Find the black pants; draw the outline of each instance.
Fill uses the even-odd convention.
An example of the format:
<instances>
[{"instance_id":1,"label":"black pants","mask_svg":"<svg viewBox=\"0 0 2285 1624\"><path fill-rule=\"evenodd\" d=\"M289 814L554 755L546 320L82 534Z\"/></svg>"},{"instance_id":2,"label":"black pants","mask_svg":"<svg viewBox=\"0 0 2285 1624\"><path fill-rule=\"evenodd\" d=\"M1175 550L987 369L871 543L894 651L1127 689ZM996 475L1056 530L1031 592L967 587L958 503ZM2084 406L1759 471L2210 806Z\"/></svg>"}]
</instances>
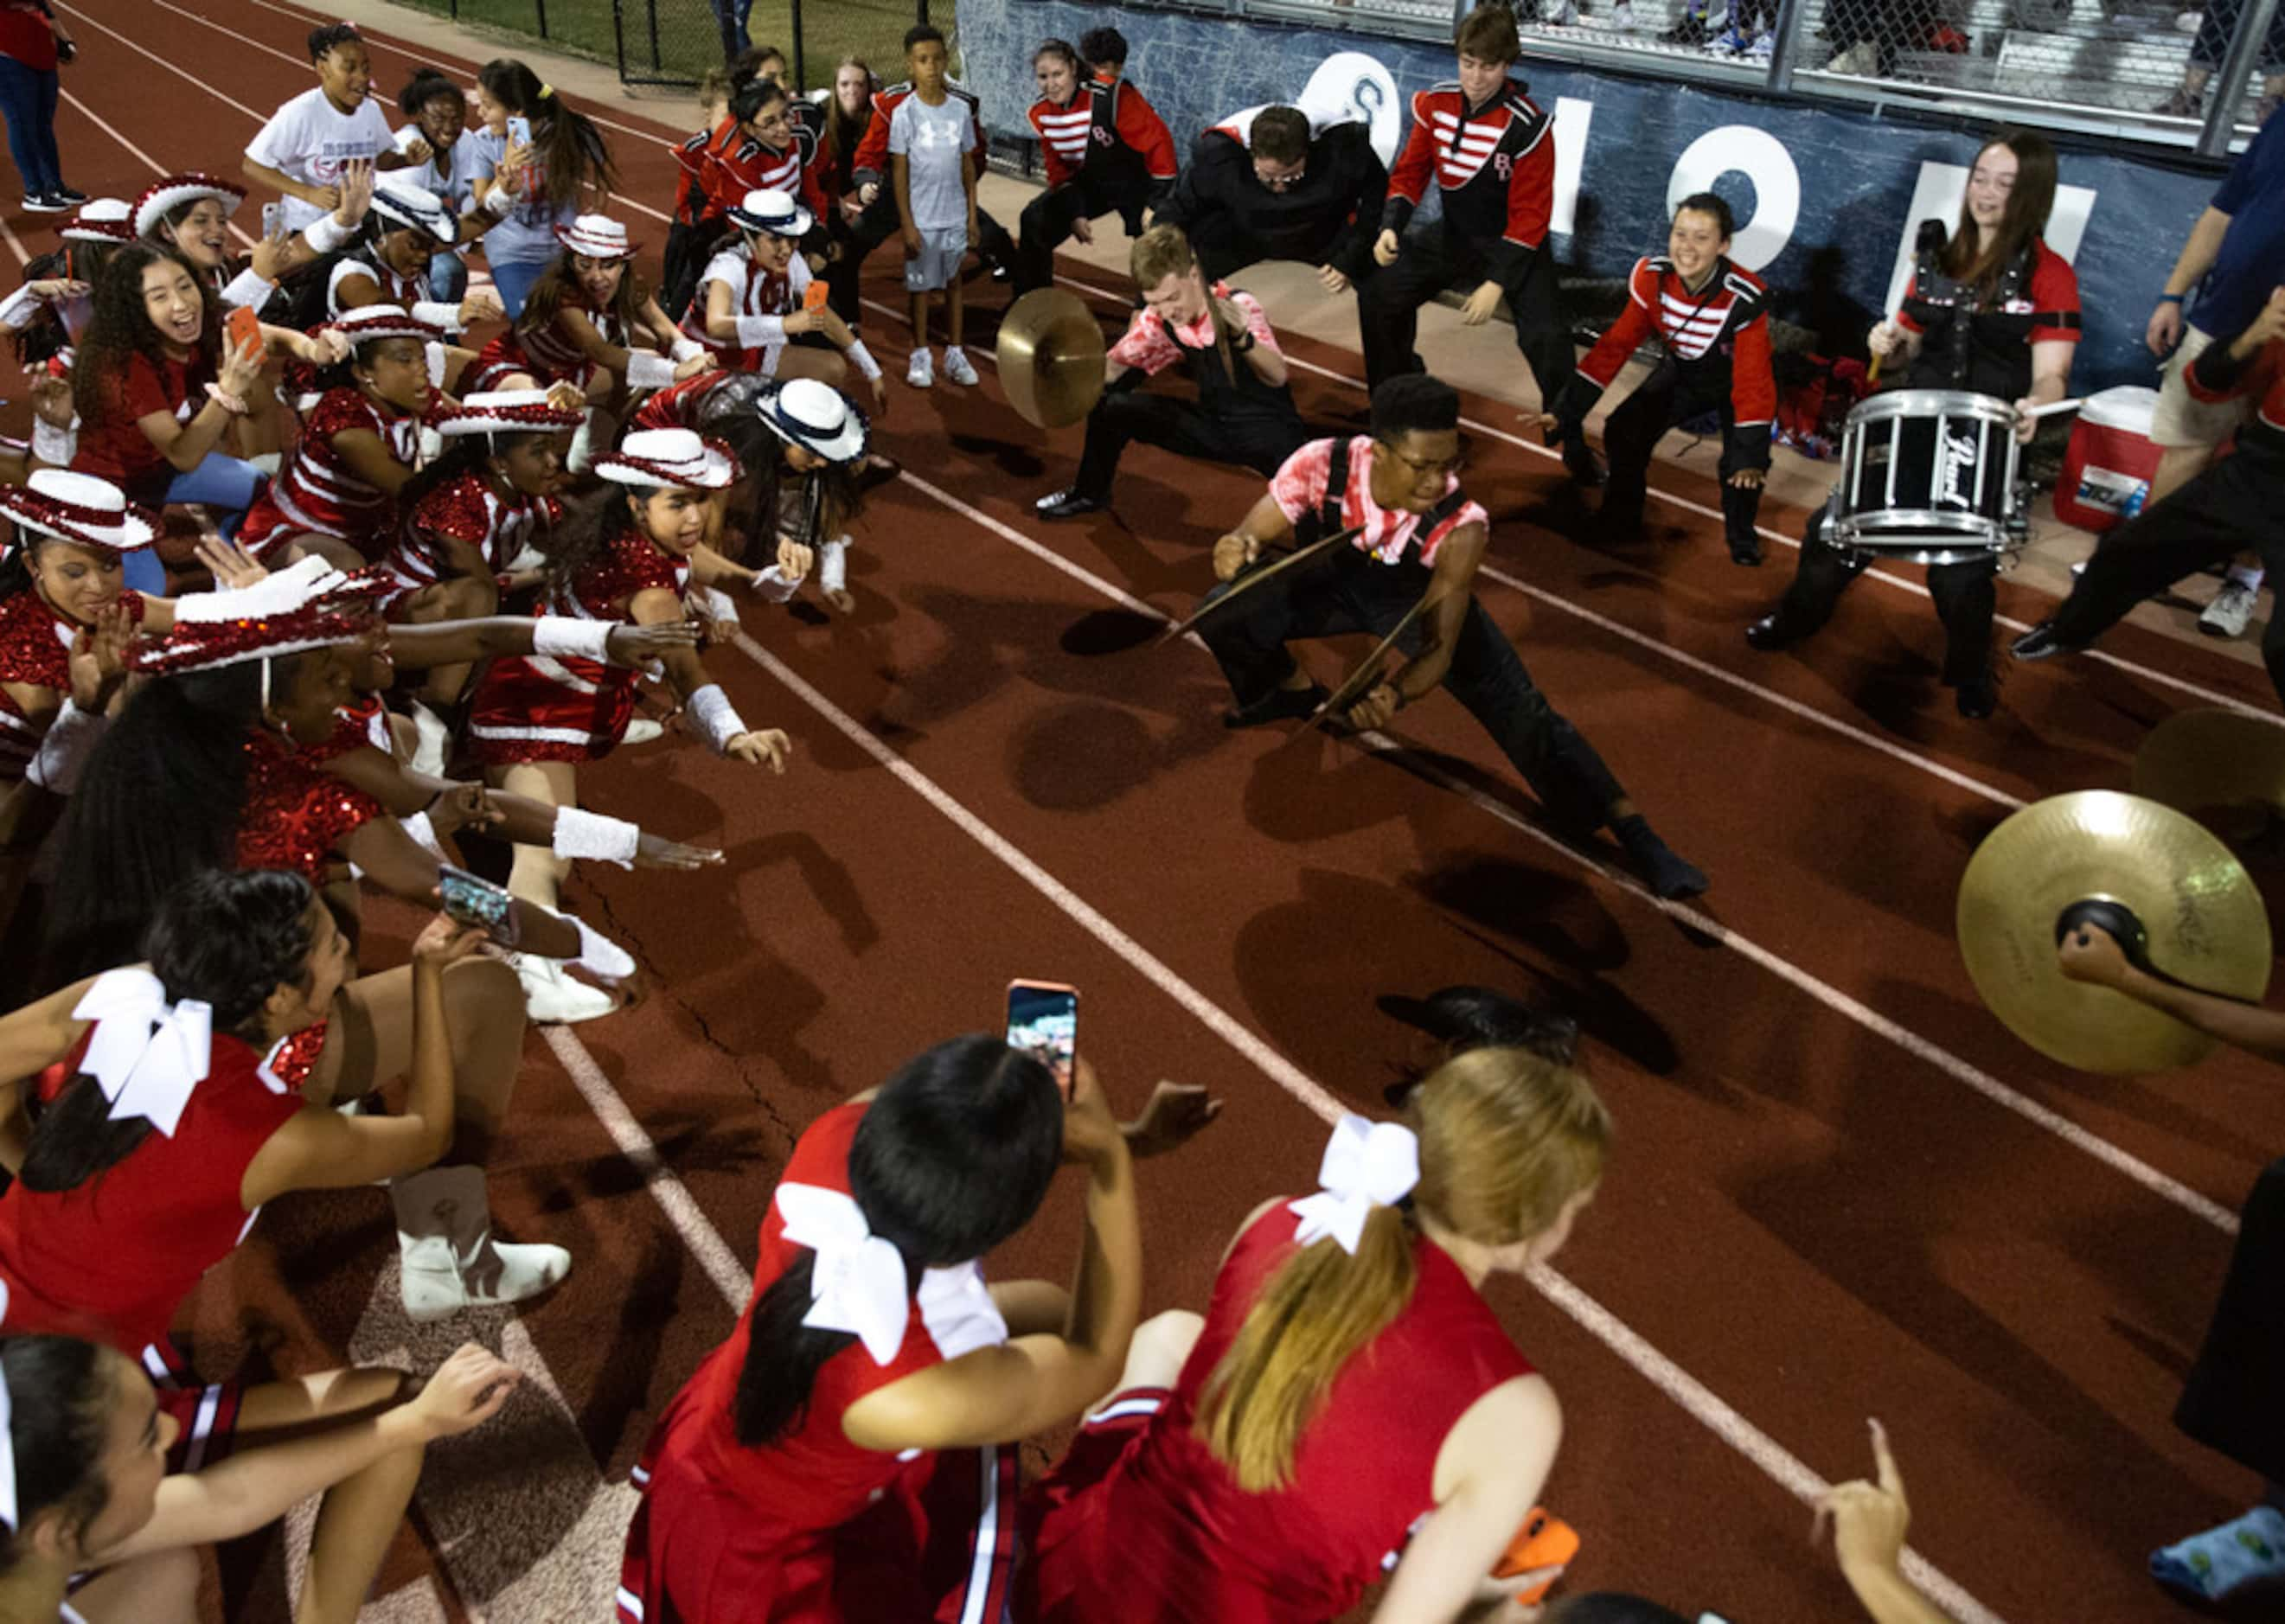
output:
<instances>
[{"instance_id":1,"label":"black pants","mask_svg":"<svg viewBox=\"0 0 2285 1624\"><path fill-rule=\"evenodd\" d=\"M1928 566L1928 583L1935 610L1948 636L1942 681L1955 687L1985 679L1990 675L1990 647L1995 615L1998 557ZM1782 635L1796 639L1812 634L1828 621L1845 591L1874 559L1869 551L1841 547L1826 537L1826 514L1821 510L1811 519L1802 543L1796 575L1776 611Z\"/></svg>"},{"instance_id":2,"label":"black pants","mask_svg":"<svg viewBox=\"0 0 2285 1624\"><path fill-rule=\"evenodd\" d=\"M2182 1432L2262 1475L2270 1484L2285 1484L2285 1159L2265 1169L2242 1210L2241 1226L2226 1282L2198 1359L2189 1376L2173 1418Z\"/></svg>"},{"instance_id":3,"label":"black pants","mask_svg":"<svg viewBox=\"0 0 2285 1624\"><path fill-rule=\"evenodd\" d=\"M852 326L860 324L860 279L863 261L873 250L901 231L901 217L891 186L884 179L874 203L865 209L853 224L845 220L837 206L828 206L828 231L831 240L838 245L841 252L824 271L830 307ZM979 241L970 244L988 262L1013 266L1017 263L1017 244L990 214L979 208L978 214Z\"/></svg>"},{"instance_id":4,"label":"black pants","mask_svg":"<svg viewBox=\"0 0 2285 1624\"><path fill-rule=\"evenodd\" d=\"M1360 320L1369 388L1393 375L1424 370L1415 349L1418 308L1449 287L1471 293L1488 278L1488 263L1480 250L1440 228L1406 239L1397 263L1381 269L1360 287ZM1576 357L1557 289L1554 261L1544 247L1519 258L1517 271L1500 281L1513 318L1515 343L1533 372L1543 405L1551 411L1576 372Z\"/></svg>"},{"instance_id":5,"label":"black pants","mask_svg":"<svg viewBox=\"0 0 2285 1624\"><path fill-rule=\"evenodd\" d=\"M1726 380L1713 376L1701 382L1688 380L1670 359L1661 362L1607 419L1604 435L1608 477L1600 516L1606 528L1626 532L1640 527L1647 492L1646 473L1658 441L1669 429L1711 411L1719 411L1723 451L1718 467L1726 540L1732 552L1752 553L1759 545L1755 530L1761 498L1760 488L1736 488L1727 482L1742 467L1767 467L1738 461L1733 433L1734 417Z\"/></svg>"},{"instance_id":6,"label":"black pants","mask_svg":"<svg viewBox=\"0 0 2285 1624\"><path fill-rule=\"evenodd\" d=\"M679 323L689 309L706 266L729 233L725 223L718 220L705 225L695 225L678 220L671 224L664 249L662 285L659 296L662 310L671 322Z\"/></svg>"},{"instance_id":7,"label":"black pants","mask_svg":"<svg viewBox=\"0 0 2285 1624\"><path fill-rule=\"evenodd\" d=\"M1247 230L1237 214L1217 208L1182 225L1207 283L1227 279L1252 264L1267 260L1284 260L1322 265L1347 227L1337 224L1314 239L1284 236L1272 242Z\"/></svg>"},{"instance_id":8,"label":"black pants","mask_svg":"<svg viewBox=\"0 0 2285 1624\"><path fill-rule=\"evenodd\" d=\"M2092 642L2139 603L2192 573L2226 563L2242 550L2255 550L2280 582L2285 582L2285 522L2279 511L2285 499L2285 467L2277 455L2257 446L2222 459L2123 527L2105 536L2053 620L2061 639L2077 646ZM2273 683L2285 700L2285 616L2272 615L2264 635L2263 654Z\"/></svg>"},{"instance_id":9,"label":"black pants","mask_svg":"<svg viewBox=\"0 0 2285 1624\"><path fill-rule=\"evenodd\" d=\"M1107 499L1119 459L1129 443L1138 441L1190 457L1248 467L1267 479L1303 444L1318 436L1296 413L1252 406L1210 409L1200 402L1138 390L1107 391L1088 416L1084 449L1073 488L1079 495L1099 501Z\"/></svg>"},{"instance_id":10,"label":"black pants","mask_svg":"<svg viewBox=\"0 0 2285 1624\"><path fill-rule=\"evenodd\" d=\"M1040 194L1025 208L1019 220L1020 239L1014 280L1018 294L1051 285L1054 250L1072 235L1073 222L1119 213L1129 238L1141 236L1150 186L1148 177L1138 170L1130 177L1102 177L1084 169L1074 181Z\"/></svg>"},{"instance_id":11,"label":"black pants","mask_svg":"<svg viewBox=\"0 0 2285 1624\"><path fill-rule=\"evenodd\" d=\"M1285 645L1290 639L1367 632L1384 637L1427 591L1432 571L1418 564L1384 565L1349 547L1331 561L1309 564L1248 594L1240 603L1207 620L1200 629L1241 706L1261 699L1292 675L1297 667ZM1472 598L1442 686L1464 706L1496 741L1560 826L1583 834L1603 826L1624 791L1594 749L1535 687L1512 643ZM1409 655L1417 653L1429 632L1423 617L1398 645Z\"/></svg>"}]
</instances>

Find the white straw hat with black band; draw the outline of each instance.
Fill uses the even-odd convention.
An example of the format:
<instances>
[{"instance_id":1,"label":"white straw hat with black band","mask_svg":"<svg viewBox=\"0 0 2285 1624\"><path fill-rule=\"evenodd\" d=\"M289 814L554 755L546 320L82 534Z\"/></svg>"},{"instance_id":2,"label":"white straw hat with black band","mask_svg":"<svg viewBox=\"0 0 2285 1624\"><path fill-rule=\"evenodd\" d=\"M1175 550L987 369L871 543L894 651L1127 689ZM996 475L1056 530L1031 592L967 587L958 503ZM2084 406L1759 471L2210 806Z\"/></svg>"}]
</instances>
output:
<instances>
[{"instance_id":1,"label":"white straw hat with black band","mask_svg":"<svg viewBox=\"0 0 2285 1624\"><path fill-rule=\"evenodd\" d=\"M595 457L592 471L603 479L627 486L648 488L676 487L707 491L728 488L740 475L736 460L726 450L686 428L663 428L627 433L615 451Z\"/></svg>"},{"instance_id":2,"label":"white straw hat with black band","mask_svg":"<svg viewBox=\"0 0 2285 1624\"><path fill-rule=\"evenodd\" d=\"M784 238L800 239L813 228L815 218L788 192L773 188L749 191L738 204L726 209L726 217L742 231L764 233Z\"/></svg>"},{"instance_id":3,"label":"white straw hat with black band","mask_svg":"<svg viewBox=\"0 0 2285 1624\"><path fill-rule=\"evenodd\" d=\"M132 222L137 237L151 239L166 216L180 206L209 198L221 205L225 219L233 216L247 196L246 188L219 177L195 171L163 177L145 191L135 202Z\"/></svg>"},{"instance_id":4,"label":"white straw hat with black band","mask_svg":"<svg viewBox=\"0 0 2285 1624\"><path fill-rule=\"evenodd\" d=\"M577 216L569 225L557 227L555 235L563 247L574 254L603 260L632 259L641 245L630 243L627 229L623 223L602 215L585 214Z\"/></svg>"},{"instance_id":5,"label":"white straw hat with black band","mask_svg":"<svg viewBox=\"0 0 2285 1624\"><path fill-rule=\"evenodd\" d=\"M462 398L458 406L431 415L428 425L444 436L521 432L554 433L577 428L586 419L582 411L563 409L552 404L547 390L531 389L474 393Z\"/></svg>"},{"instance_id":6,"label":"white straw hat with black band","mask_svg":"<svg viewBox=\"0 0 2285 1624\"><path fill-rule=\"evenodd\" d=\"M372 211L389 224L383 229L409 229L425 231L440 244L449 246L458 239L458 224L451 208L431 191L387 176L375 182L371 205Z\"/></svg>"},{"instance_id":7,"label":"white straw hat with black band","mask_svg":"<svg viewBox=\"0 0 2285 1624\"><path fill-rule=\"evenodd\" d=\"M753 407L765 424L781 438L836 464L852 461L865 454L870 428L864 414L836 389L815 379L797 379L766 386L757 396Z\"/></svg>"},{"instance_id":8,"label":"white straw hat with black band","mask_svg":"<svg viewBox=\"0 0 2285 1624\"><path fill-rule=\"evenodd\" d=\"M151 545L156 533L155 517L130 502L116 485L93 475L58 469L35 469L26 486L0 488L0 512L27 530L82 545L119 553L135 551Z\"/></svg>"},{"instance_id":9,"label":"white straw hat with black band","mask_svg":"<svg viewBox=\"0 0 2285 1624\"><path fill-rule=\"evenodd\" d=\"M67 239L101 244L123 244L136 240L134 207L121 199L96 198L82 205L59 234Z\"/></svg>"}]
</instances>

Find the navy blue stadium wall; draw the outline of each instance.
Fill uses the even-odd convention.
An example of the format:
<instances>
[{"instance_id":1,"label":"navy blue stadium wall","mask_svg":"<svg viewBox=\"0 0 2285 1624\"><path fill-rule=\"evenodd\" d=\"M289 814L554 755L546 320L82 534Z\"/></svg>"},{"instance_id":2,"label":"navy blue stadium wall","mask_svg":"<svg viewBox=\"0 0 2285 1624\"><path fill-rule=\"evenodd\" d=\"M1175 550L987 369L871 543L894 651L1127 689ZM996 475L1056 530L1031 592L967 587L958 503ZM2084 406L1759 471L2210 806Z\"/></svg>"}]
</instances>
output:
<instances>
[{"instance_id":1,"label":"navy blue stadium wall","mask_svg":"<svg viewBox=\"0 0 2285 1624\"><path fill-rule=\"evenodd\" d=\"M1864 331L1895 300L1916 220L1932 214L1951 219L1979 137L1951 121L1707 89L1665 80L1528 60L1520 68L1540 104L1557 112L1560 169L1554 245L1583 313L1614 310L1619 282L1636 256L1663 244L1670 200L1708 185L1730 200L1741 223L1736 255L1772 282L1781 318L1810 329L1827 349L1860 354ZM1329 31L1053 0L960 0L962 69L995 133L1029 135L1023 114L1034 96L1029 57L1039 41L1111 23L1130 41L1129 75L1163 112L1186 159L1191 136L1230 113L1268 101L1300 101L1315 109L1347 105L1373 122L1376 143L1393 153L1412 92L1451 75L1450 51ZM2113 145L2073 145L2061 138L2062 188L2048 239L2075 263L2085 310L2085 335L2072 381L2077 389L2155 381L2140 333L2179 245L2218 182L2217 172Z\"/></svg>"}]
</instances>

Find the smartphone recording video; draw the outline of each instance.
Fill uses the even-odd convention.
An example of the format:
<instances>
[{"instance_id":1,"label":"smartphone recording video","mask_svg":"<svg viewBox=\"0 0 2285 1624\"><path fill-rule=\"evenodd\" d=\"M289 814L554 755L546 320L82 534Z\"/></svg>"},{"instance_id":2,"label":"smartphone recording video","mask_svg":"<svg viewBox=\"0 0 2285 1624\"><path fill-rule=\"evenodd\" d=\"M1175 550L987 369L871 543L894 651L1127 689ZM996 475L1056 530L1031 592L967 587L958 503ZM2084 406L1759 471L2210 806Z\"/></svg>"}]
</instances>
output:
<instances>
[{"instance_id":1,"label":"smartphone recording video","mask_svg":"<svg viewBox=\"0 0 2285 1624\"><path fill-rule=\"evenodd\" d=\"M457 922L483 930L502 946L514 946L518 934L510 894L504 889L458 867L444 864L440 869L438 884L442 910Z\"/></svg>"},{"instance_id":2,"label":"smartphone recording video","mask_svg":"<svg viewBox=\"0 0 2285 1624\"><path fill-rule=\"evenodd\" d=\"M1072 1095L1076 1052L1076 1022L1078 994L1075 987L1062 984L1019 979L1009 984L1006 1040L1010 1047L1033 1053L1048 1066L1065 1100Z\"/></svg>"}]
</instances>

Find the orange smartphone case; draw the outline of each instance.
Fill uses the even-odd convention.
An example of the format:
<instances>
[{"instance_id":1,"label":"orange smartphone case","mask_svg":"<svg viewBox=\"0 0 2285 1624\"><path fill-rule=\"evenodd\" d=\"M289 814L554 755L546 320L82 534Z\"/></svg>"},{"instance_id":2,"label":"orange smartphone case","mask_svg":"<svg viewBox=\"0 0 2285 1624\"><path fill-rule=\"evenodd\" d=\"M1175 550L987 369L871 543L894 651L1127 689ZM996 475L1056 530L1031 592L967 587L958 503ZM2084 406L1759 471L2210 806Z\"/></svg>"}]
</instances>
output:
<instances>
[{"instance_id":1,"label":"orange smartphone case","mask_svg":"<svg viewBox=\"0 0 2285 1624\"><path fill-rule=\"evenodd\" d=\"M805 286L804 297L804 309L811 312L825 308L829 296L829 289L822 280L813 280Z\"/></svg>"},{"instance_id":2,"label":"orange smartphone case","mask_svg":"<svg viewBox=\"0 0 2285 1624\"><path fill-rule=\"evenodd\" d=\"M228 316L226 332L231 349L237 350L262 344L261 324L255 310L247 306L234 306Z\"/></svg>"},{"instance_id":3,"label":"orange smartphone case","mask_svg":"<svg viewBox=\"0 0 2285 1624\"><path fill-rule=\"evenodd\" d=\"M1568 1524L1549 1514L1543 1507L1535 1507L1494 1571L1495 1578L1508 1578L1539 1568L1567 1565L1574 1558L1581 1547L1581 1538ZM1550 1581L1514 1598L1526 1605L1538 1603L1554 1581Z\"/></svg>"}]
</instances>

